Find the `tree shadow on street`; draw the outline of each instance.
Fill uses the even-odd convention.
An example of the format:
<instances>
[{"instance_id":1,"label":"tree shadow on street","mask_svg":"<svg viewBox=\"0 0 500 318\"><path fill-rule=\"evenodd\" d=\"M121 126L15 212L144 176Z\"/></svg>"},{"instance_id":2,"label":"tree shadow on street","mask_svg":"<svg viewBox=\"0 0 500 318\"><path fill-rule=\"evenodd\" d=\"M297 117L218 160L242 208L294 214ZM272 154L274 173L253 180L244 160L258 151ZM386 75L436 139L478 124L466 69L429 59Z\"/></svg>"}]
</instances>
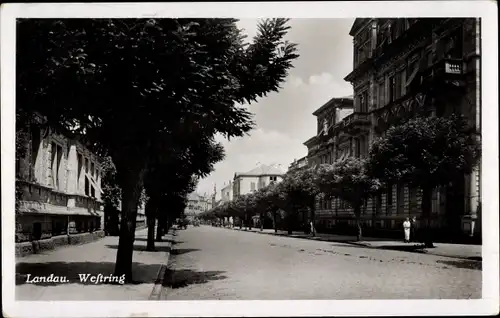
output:
<instances>
[{"instance_id":1,"label":"tree shadow on street","mask_svg":"<svg viewBox=\"0 0 500 318\"><path fill-rule=\"evenodd\" d=\"M226 273L223 271L207 271L199 272L185 269L181 270L166 269L164 280L162 286L174 289L186 287L190 285L197 284L203 284L209 282L209 281L222 280L228 277L220 274Z\"/></svg>"},{"instance_id":2,"label":"tree shadow on street","mask_svg":"<svg viewBox=\"0 0 500 318\"><path fill-rule=\"evenodd\" d=\"M192 252L199 251L201 250L199 249L193 249L189 248L185 249L174 248L176 249L172 249L170 253L172 254L170 255L180 255Z\"/></svg>"},{"instance_id":3,"label":"tree shadow on street","mask_svg":"<svg viewBox=\"0 0 500 318\"><path fill-rule=\"evenodd\" d=\"M370 247L372 248L386 250L400 251L418 253L424 254L427 253L426 247L422 245L388 245L386 246L382 246Z\"/></svg>"},{"instance_id":4,"label":"tree shadow on street","mask_svg":"<svg viewBox=\"0 0 500 318\"><path fill-rule=\"evenodd\" d=\"M155 249L154 251L150 251L146 250L146 246L144 245L134 245L133 248L134 251L145 252L171 252L171 247L169 246L167 246L155 244ZM106 245L107 248L114 249L118 249L118 245Z\"/></svg>"},{"instance_id":5,"label":"tree shadow on street","mask_svg":"<svg viewBox=\"0 0 500 318\"><path fill-rule=\"evenodd\" d=\"M52 273L54 277L65 277L71 283L75 283L85 285L95 285L96 283L90 281L90 277L98 277L99 273L102 278L114 274L115 262L57 262L35 263L20 262L16 266L16 285L28 284L28 274L30 274L29 281L33 281L35 276L48 278ZM134 284L154 283L156 279L160 264L147 264L132 262L132 282L123 282L126 284ZM60 282L44 282L34 283L32 284L43 286L54 286L64 284ZM98 284L117 285L122 285L118 282L98 282ZM90 274L89 278L86 282L80 279L80 275L85 276Z\"/></svg>"},{"instance_id":6,"label":"tree shadow on street","mask_svg":"<svg viewBox=\"0 0 500 318\"><path fill-rule=\"evenodd\" d=\"M369 246L358 244L354 242L344 242L346 243L332 244L330 245L333 247L358 248L361 249L375 249L386 250L399 251L416 253L423 254L427 254L427 248L424 246L419 244L419 245L391 245L373 246Z\"/></svg>"},{"instance_id":7,"label":"tree shadow on street","mask_svg":"<svg viewBox=\"0 0 500 318\"><path fill-rule=\"evenodd\" d=\"M441 263L444 264L458 268L468 269L477 270L482 270L482 263L481 261L463 260L438 260L437 263Z\"/></svg>"},{"instance_id":8,"label":"tree shadow on street","mask_svg":"<svg viewBox=\"0 0 500 318\"><path fill-rule=\"evenodd\" d=\"M171 245L181 244L185 242L173 240L167 239L162 239L161 241L156 241L155 239L155 245L157 242L161 243L162 242L167 242L173 244ZM135 241L142 242L147 242L147 238L139 237L140 238L135 238Z\"/></svg>"}]
</instances>

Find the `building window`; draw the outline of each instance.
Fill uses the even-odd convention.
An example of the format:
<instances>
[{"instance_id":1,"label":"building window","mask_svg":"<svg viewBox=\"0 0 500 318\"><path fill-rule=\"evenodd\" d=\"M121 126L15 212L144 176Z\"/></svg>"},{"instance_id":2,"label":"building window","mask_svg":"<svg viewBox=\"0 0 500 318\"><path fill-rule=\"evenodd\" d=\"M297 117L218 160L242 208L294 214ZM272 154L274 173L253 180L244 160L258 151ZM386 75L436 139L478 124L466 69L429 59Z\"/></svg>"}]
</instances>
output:
<instances>
[{"instance_id":1,"label":"building window","mask_svg":"<svg viewBox=\"0 0 500 318\"><path fill-rule=\"evenodd\" d=\"M396 100L396 78L393 74L393 76L389 77L389 102L394 102L392 101Z\"/></svg>"},{"instance_id":2,"label":"building window","mask_svg":"<svg viewBox=\"0 0 500 318\"><path fill-rule=\"evenodd\" d=\"M51 144L51 160L49 169L50 169L52 184L54 188L59 189L60 185L59 175L59 171L62 157L62 147L53 142Z\"/></svg>"},{"instance_id":3,"label":"building window","mask_svg":"<svg viewBox=\"0 0 500 318\"><path fill-rule=\"evenodd\" d=\"M361 143L360 138L356 138L355 141L355 156L359 158L361 155Z\"/></svg>"},{"instance_id":4,"label":"building window","mask_svg":"<svg viewBox=\"0 0 500 318\"><path fill-rule=\"evenodd\" d=\"M95 166L94 162L91 162L91 176L94 177L95 177Z\"/></svg>"},{"instance_id":5,"label":"building window","mask_svg":"<svg viewBox=\"0 0 500 318\"><path fill-rule=\"evenodd\" d=\"M393 188L392 184L388 184L386 198L386 214L391 214L392 212L393 194Z\"/></svg>"},{"instance_id":6,"label":"building window","mask_svg":"<svg viewBox=\"0 0 500 318\"><path fill-rule=\"evenodd\" d=\"M89 170L89 159L87 158L85 158L85 163L84 170L85 168L85 173L88 174Z\"/></svg>"},{"instance_id":7,"label":"building window","mask_svg":"<svg viewBox=\"0 0 500 318\"><path fill-rule=\"evenodd\" d=\"M378 83L378 91L377 89L378 97L378 107L382 107L385 106L385 84L382 80L382 82Z\"/></svg>"},{"instance_id":8,"label":"building window","mask_svg":"<svg viewBox=\"0 0 500 318\"><path fill-rule=\"evenodd\" d=\"M79 190L80 181L81 173L83 165L83 158L82 154L77 154L77 181L76 179L77 185L77 189Z\"/></svg>"},{"instance_id":9,"label":"building window","mask_svg":"<svg viewBox=\"0 0 500 318\"><path fill-rule=\"evenodd\" d=\"M277 176L271 176L270 179L270 181L277 181Z\"/></svg>"},{"instance_id":10,"label":"building window","mask_svg":"<svg viewBox=\"0 0 500 318\"><path fill-rule=\"evenodd\" d=\"M368 112L368 93L369 92L365 91L359 95L358 100L359 105L358 107L358 111L364 113Z\"/></svg>"},{"instance_id":11,"label":"building window","mask_svg":"<svg viewBox=\"0 0 500 318\"><path fill-rule=\"evenodd\" d=\"M397 187L397 199L396 197L397 203L397 209L396 213L399 214L403 214L404 212L404 189L405 189L404 185L398 183L396 189Z\"/></svg>"},{"instance_id":12,"label":"building window","mask_svg":"<svg viewBox=\"0 0 500 318\"><path fill-rule=\"evenodd\" d=\"M365 30L361 32L358 38L358 41L359 45L356 49L355 52L355 65L358 65L362 63L367 59L370 57L371 51L371 46L370 29L365 29Z\"/></svg>"},{"instance_id":13,"label":"building window","mask_svg":"<svg viewBox=\"0 0 500 318\"><path fill-rule=\"evenodd\" d=\"M256 186L255 182L251 182L250 187L251 185L251 191L255 191L256 189L255 190Z\"/></svg>"},{"instance_id":14,"label":"building window","mask_svg":"<svg viewBox=\"0 0 500 318\"><path fill-rule=\"evenodd\" d=\"M86 175L85 178L85 195L88 196L90 195L90 184L89 179Z\"/></svg>"}]
</instances>

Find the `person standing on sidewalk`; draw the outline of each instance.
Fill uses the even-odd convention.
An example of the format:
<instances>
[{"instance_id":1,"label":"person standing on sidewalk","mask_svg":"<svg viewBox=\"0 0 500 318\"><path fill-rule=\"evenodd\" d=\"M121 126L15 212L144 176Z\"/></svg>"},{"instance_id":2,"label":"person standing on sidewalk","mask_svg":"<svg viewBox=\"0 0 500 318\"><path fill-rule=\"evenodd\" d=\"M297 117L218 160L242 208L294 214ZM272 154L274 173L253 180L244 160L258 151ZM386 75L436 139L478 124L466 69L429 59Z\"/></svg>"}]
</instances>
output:
<instances>
[{"instance_id":1,"label":"person standing on sidewalk","mask_svg":"<svg viewBox=\"0 0 500 318\"><path fill-rule=\"evenodd\" d=\"M315 230L314 225L312 219L309 224L310 226L310 234L313 236L315 236Z\"/></svg>"},{"instance_id":2,"label":"person standing on sidewalk","mask_svg":"<svg viewBox=\"0 0 500 318\"><path fill-rule=\"evenodd\" d=\"M410 239L410 235L411 223L409 218L407 217L405 221L403 222L404 234L404 241L405 243L409 243Z\"/></svg>"}]
</instances>

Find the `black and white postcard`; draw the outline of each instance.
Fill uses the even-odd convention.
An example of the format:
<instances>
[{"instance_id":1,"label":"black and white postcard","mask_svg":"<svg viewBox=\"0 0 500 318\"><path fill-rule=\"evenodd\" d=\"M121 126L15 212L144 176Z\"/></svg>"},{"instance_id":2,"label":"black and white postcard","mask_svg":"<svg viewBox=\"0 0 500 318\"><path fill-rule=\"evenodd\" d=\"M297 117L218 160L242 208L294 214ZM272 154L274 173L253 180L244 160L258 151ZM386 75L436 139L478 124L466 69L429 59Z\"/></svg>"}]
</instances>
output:
<instances>
[{"instance_id":1,"label":"black and white postcard","mask_svg":"<svg viewBox=\"0 0 500 318\"><path fill-rule=\"evenodd\" d=\"M8 317L231 316L491 315L499 312L498 184L498 67L496 3L485 1L354 1L350 2L174 3L3 4L1 8L2 256L3 311Z\"/></svg>"}]
</instances>

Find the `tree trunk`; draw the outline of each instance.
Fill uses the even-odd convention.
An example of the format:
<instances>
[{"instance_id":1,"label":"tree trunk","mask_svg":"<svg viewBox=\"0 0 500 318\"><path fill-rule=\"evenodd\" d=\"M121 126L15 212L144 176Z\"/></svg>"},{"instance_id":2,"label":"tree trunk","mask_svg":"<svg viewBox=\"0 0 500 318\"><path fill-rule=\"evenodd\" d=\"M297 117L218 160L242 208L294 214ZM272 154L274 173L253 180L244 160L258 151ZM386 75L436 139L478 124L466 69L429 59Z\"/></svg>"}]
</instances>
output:
<instances>
[{"instance_id":1,"label":"tree trunk","mask_svg":"<svg viewBox=\"0 0 500 318\"><path fill-rule=\"evenodd\" d=\"M360 218L361 207L362 206L358 205L354 207L354 212L356 220L357 232L357 241L361 241L362 237L362 228Z\"/></svg>"},{"instance_id":2,"label":"tree trunk","mask_svg":"<svg viewBox=\"0 0 500 318\"><path fill-rule=\"evenodd\" d=\"M291 213L288 213L287 218L287 227L288 233L289 235L293 234L293 227L292 220L292 216L295 212L295 208L293 206L291 209Z\"/></svg>"},{"instance_id":3,"label":"tree trunk","mask_svg":"<svg viewBox=\"0 0 500 318\"><path fill-rule=\"evenodd\" d=\"M432 187L426 187L422 189L422 201L421 205L422 209L422 215L424 226L421 226L422 230L421 232L423 237L419 238L422 240L426 247L430 248L434 247L432 240L431 234L430 219L432 207Z\"/></svg>"},{"instance_id":4,"label":"tree trunk","mask_svg":"<svg viewBox=\"0 0 500 318\"><path fill-rule=\"evenodd\" d=\"M154 251L155 249L155 244L154 237L155 231L156 219L152 216L147 216L148 235L147 236L147 245L146 250L149 251Z\"/></svg>"},{"instance_id":5,"label":"tree trunk","mask_svg":"<svg viewBox=\"0 0 500 318\"><path fill-rule=\"evenodd\" d=\"M126 179L122 183L122 211L119 242L115 267L114 274L117 276L125 275L125 279L128 283L132 281L132 269L133 247L135 236L135 228L138 205L142 188L143 174L143 170L133 171L128 170L126 176L122 176Z\"/></svg>"},{"instance_id":6,"label":"tree trunk","mask_svg":"<svg viewBox=\"0 0 500 318\"><path fill-rule=\"evenodd\" d=\"M154 198L149 198L147 202L146 203L145 210L147 226L148 230L147 239L147 243L146 250L149 251L154 251L155 249L154 235L155 231L155 225L156 221L155 217L157 213L156 209L156 205L154 201Z\"/></svg>"},{"instance_id":7,"label":"tree trunk","mask_svg":"<svg viewBox=\"0 0 500 318\"><path fill-rule=\"evenodd\" d=\"M274 232L277 233L277 212L275 209L273 212L273 222Z\"/></svg>"},{"instance_id":8,"label":"tree trunk","mask_svg":"<svg viewBox=\"0 0 500 318\"><path fill-rule=\"evenodd\" d=\"M260 231L263 231L264 227L263 228L264 222L264 213L261 212L260 215Z\"/></svg>"},{"instance_id":9,"label":"tree trunk","mask_svg":"<svg viewBox=\"0 0 500 318\"><path fill-rule=\"evenodd\" d=\"M165 226L165 220L163 218L159 218L158 221L158 223L156 231L156 236L155 240L158 242L160 242L162 241L162 237L163 229Z\"/></svg>"}]
</instances>

